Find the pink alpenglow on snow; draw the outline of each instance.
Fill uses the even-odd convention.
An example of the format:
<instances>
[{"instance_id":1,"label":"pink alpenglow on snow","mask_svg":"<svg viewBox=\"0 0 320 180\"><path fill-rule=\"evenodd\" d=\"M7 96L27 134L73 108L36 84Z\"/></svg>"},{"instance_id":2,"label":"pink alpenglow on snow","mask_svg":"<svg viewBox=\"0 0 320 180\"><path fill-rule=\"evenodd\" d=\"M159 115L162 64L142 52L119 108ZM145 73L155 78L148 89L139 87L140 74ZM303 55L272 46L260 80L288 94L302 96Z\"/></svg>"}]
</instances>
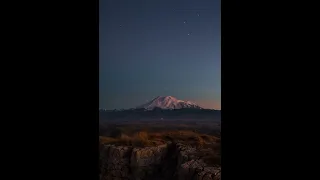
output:
<instances>
[{"instance_id":1,"label":"pink alpenglow on snow","mask_svg":"<svg viewBox=\"0 0 320 180\"><path fill-rule=\"evenodd\" d=\"M155 108L168 109L175 109L190 108L201 109L203 108L193 102L189 101L178 100L177 98L170 96L159 96L147 103L137 107L138 108L143 108L149 110L151 110Z\"/></svg>"}]
</instances>

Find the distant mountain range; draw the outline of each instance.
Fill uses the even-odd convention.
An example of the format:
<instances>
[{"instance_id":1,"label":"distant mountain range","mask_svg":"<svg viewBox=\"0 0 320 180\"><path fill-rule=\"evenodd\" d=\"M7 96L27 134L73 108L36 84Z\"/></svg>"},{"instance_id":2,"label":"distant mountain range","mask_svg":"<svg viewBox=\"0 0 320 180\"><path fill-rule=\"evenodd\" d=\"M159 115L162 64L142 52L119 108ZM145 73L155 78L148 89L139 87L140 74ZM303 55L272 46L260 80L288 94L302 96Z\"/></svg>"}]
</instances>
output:
<instances>
[{"instance_id":1,"label":"distant mountain range","mask_svg":"<svg viewBox=\"0 0 320 180\"><path fill-rule=\"evenodd\" d=\"M158 96L149 102L145 104L138 106L137 109L141 109L152 110L155 108L166 109L181 109L185 108L200 109L204 109L195 103L190 101L186 101L180 100L172 96Z\"/></svg>"},{"instance_id":2,"label":"distant mountain range","mask_svg":"<svg viewBox=\"0 0 320 180\"><path fill-rule=\"evenodd\" d=\"M172 96L159 96L144 104L140 105L135 108L126 109L126 111L129 110L142 110L140 109L148 110L161 109L165 110L182 109L206 109L193 102L189 101L180 100ZM108 110L100 108L99 111L124 111L125 109L116 110L118 109L111 110Z\"/></svg>"}]
</instances>

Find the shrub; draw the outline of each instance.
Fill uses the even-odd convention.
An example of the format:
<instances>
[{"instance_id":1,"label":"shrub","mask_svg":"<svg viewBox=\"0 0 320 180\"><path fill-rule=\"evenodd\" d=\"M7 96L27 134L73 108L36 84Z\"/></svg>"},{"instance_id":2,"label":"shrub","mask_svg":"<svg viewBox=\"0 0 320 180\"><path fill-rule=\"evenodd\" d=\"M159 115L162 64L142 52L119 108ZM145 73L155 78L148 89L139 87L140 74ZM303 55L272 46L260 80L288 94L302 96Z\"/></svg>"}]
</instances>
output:
<instances>
[{"instance_id":1,"label":"shrub","mask_svg":"<svg viewBox=\"0 0 320 180\"><path fill-rule=\"evenodd\" d=\"M147 141L148 140L148 136L147 132L143 131L141 131L139 132L134 135L134 139L138 139L143 141Z\"/></svg>"},{"instance_id":2,"label":"shrub","mask_svg":"<svg viewBox=\"0 0 320 180\"><path fill-rule=\"evenodd\" d=\"M146 147L144 146L152 145L152 144L148 139L148 135L145 131L141 131L139 132L138 132L134 134L132 139L131 142L133 146Z\"/></svg>"}]
</instances>

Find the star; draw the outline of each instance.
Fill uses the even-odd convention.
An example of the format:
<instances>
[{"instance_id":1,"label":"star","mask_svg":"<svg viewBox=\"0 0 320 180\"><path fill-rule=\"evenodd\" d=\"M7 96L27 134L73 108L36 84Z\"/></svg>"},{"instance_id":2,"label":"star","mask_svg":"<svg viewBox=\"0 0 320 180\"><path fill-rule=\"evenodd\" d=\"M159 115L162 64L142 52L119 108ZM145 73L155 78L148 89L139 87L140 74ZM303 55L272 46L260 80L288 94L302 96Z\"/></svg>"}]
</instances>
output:
<instances>
[{"instance_id":1,"label":"star","mask_svg":"<svg viewBox=\"0 0 320 180\"><path fill-rule=\"evenodd\" d=\"M184 21L184 24L186 24L186 21Z\"/></svg>"},{"instance_id":2,"label":"star","mask_svg":"<svg viewBox=\"0 0 320 180\"><path fill-rule=\"evenodd\" d=\"M190 34L191 33L186 34L189 36Z\"/></svg>"}]
</instances>

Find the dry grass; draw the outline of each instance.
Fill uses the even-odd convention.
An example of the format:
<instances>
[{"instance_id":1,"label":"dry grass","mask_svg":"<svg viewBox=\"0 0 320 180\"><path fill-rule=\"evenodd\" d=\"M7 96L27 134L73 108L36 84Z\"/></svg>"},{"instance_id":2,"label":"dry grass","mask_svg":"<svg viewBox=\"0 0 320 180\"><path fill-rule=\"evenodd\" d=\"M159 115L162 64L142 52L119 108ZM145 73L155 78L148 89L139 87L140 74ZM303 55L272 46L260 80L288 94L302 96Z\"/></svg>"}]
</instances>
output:
<instances>
[{"instance_id":1,"label":"dry grass","mask_svg":"<svg viewBox=\"0 0 320 180\"><path fill-rule=\"evenodd\" d=\"M144 131L139 132L135 133L133 137L134 139L138 139L143 141L147 141L148 139L148 133Z\"/></svg>"},{"instance_id":2,"label":"dry grass","mask_svg":"<svg viewBox=\"0 0 320 180\"><path fill-rule=\"evenodd\" d=\"M134 133L129 136L123 133L118 133L120 132L115 133L118 135L111 137L100 137L100 142L104 143L120 145L136 146L140 147L160 145L166 143L167 141L182 142L199 148L206 147L209 143L209 145L213 143L219 143L220 139L216 137L204 134L200 134L192 131L186 131L175 131L155 132L139 131Z\"/></svg>"},{"instance_id":3,"label":"dry grass","mask_svg":"<svg viewBox=\"0 0 320 180\"><path fill-rule=\"evenodd\" d=\"M208 164L213 165L221 165L220 146L220 138L212 136L205 134L201 134L191 131L176 131L154 132L155 133L144 131L140 131L129 135L123 134L125 133L118 134L116 138L112 137L105 137L101 136L99 137L100 143L108 144L123 145L129 146L140 147L157 146L166 143L167 141L180 142L190 145L199 149L194 153Z\"/></svg>"},{"instance_id":4,"label":"dry grass","mask_svg":"<svg viewBox=\"0 0 320 180\"><path fill-rule=\"evenodd\" d=\"M145 132L137 132L131 137L125 134L118 135L116 138L112 137L103 137L101 136L99 137L100 143L107 144L123 145L130 146L141 147L152 146L154 143L148 139L148 134Z\"/></svg>"},{"instance_id":5,"label":"dry grass","mask_svg":"<svg viewBox=\"0 0 320 180\"><path fill-rule=\"evenodd\" d=\"M160 128L141 127L131 126L120 126L108 129L103 136L99 137L100 142L106 144L123 145L128 146L141 147L156 146L164 144L168 141L176 142L180 142L187 145L190 145L197 148L195 155L199 157L204 160L207 164L212 165L219 165L221 160L220 155L221 150L220 145L220 137L212 135L201 133L194 130L196 128L188 128L192 130L184 129L176 129L164 127Z\"/></svg>"},{"instance_id":6,"label":"dry grass","mask_svg":"<svg viewBox=\"0 0 320 180\"><path fill-rule=\"evenodd\" d=\"M117 141L117 139L109 137L99 136L99 142L102 144L108 144L113 143Z\"/></svg>"}]
</instances>

